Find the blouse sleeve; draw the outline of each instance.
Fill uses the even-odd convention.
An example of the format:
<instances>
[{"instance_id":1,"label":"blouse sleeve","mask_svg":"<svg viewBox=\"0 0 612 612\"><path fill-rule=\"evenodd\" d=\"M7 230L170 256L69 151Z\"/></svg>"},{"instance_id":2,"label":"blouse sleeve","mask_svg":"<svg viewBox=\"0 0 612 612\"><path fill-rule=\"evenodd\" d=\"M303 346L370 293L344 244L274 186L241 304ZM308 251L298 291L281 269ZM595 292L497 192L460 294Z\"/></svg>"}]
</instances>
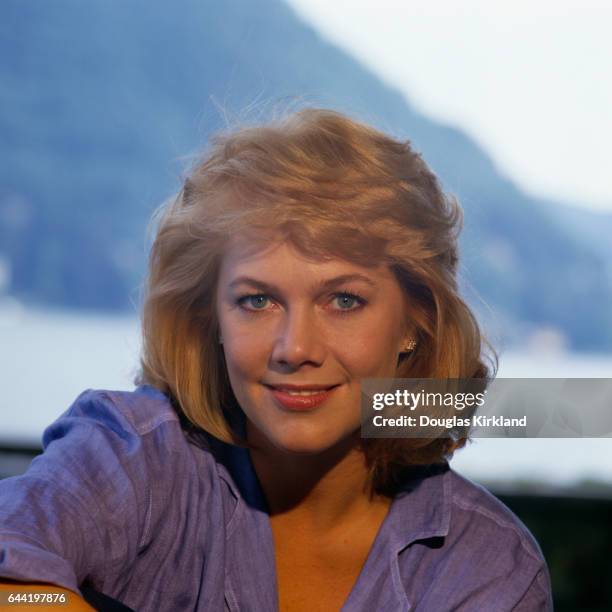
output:
<instances>
[{"instance_id":1,"label":"blouse sleeve","mask_svg":"<svg viewBox=\"0 0 612 612\"><path fill-rule=\"evenodd\" d=\"M43 437L43 454L35 458L25 475L0 481L0 577L31 582L47 582L75 591L86 579L96 586L107 572L117 572L128 567L138 553L149 511L149 477L140 437L125 416L102 392L88 390L81 394L68 411L46 430Z\"/></svg>"},{"instance_id":2,"label":"blouse sleeve","mask_svg":"<svg viewBox=\"0 0 612 612\"><path fill-rule=\"evenodd\" d=\"M553 607L552 593L549 574L547 567L543 566L537 574L527 591L521 599L513 609L513 612L553 612Z\"/></svg>"}]
</instances>

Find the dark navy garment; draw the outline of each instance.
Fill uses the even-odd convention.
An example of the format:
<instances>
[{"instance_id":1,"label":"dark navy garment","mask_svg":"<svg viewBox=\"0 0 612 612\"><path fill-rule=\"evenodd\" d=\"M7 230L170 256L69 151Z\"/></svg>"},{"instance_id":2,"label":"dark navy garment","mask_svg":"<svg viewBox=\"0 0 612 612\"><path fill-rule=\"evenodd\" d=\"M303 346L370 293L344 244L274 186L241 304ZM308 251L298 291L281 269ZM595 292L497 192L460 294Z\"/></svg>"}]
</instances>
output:
<instances>
[{"instance_id":1,"label":"dark navy garment","mask_svg":"<svg viewBox=\"0 0 612 612\"><path fill-rule=\"evenodd\" d=\"M247 450L221 443L206 435L197 441L187 434L167 397L147 384L131 392L88 390L81 394L67 412L44 432L44 450L24 475L0 481L0 573L2 577L31 582L48 582L74 590L85 584L140 611L274 611L278 608L273 539L265 502ZM342 611L488 611L527 611L552 610L549 574L541 550L530 533L514 514L486 490L444 465L416 470L394 500Z\"/></svg>"}]
</instances>

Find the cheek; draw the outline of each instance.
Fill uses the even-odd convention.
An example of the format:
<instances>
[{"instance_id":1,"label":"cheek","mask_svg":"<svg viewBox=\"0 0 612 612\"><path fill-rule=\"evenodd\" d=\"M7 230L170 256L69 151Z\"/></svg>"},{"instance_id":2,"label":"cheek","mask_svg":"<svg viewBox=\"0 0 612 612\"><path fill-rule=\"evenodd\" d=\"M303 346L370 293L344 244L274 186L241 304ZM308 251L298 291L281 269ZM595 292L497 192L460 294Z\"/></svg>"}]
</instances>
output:
<instances>
[{"instance_id":1,"label":"cheek","mask_svg":"<svg viewBox=\"0 0 612 612\"><path fill-rule=\"evenodd\" d=\"M257 400L254 394L255 390L254 382L261 379L261 368L257 368L257 357L247 345L242 351L238 346L224 340L225 350L225 359L230 385L234 395L238 403L247 414L251 413L250 407L255 403L257 405Z\"/></svg>"},{"instance_id":2,"label":"cheek","mask_svg":"<svg viewBox=\"0 0 612 612\"><path fill-rule=\"evenodd\" d=\"M349 336L336 338L334 343L336 356L355 377L376 377L373 375L384 373L385 376L391 376L390 368L394 369L397 359L394 337L388 329L377 327L373 329L362 329Z\"/></svg>"},{"instance_id":3,"label":"cheek","mask_svg":"<svg viewBox=\"0 0 612 612\"><path fill-rule=\"evenodd\" d=\"M223 345L228 372L233 383L237 384L253 378L260 379L267 367L270 350L265 334L259 333L252 328L245 330L238 326L229 325L225 328Z\"/></svg>"}]
</instances>

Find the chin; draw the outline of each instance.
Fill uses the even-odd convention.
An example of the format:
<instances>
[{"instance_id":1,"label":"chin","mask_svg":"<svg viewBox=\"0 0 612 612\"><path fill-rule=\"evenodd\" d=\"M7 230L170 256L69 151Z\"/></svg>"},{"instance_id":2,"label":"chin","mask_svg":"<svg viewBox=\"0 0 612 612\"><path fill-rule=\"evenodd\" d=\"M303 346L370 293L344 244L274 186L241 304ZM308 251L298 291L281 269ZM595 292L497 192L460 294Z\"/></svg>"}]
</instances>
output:
<instances>
[{"instance_id":1,"label":"chin","mask_svg":"<svg viewBox=\"0 0 612 612\"><path fill-rule=\"evenodd\" d=\"M346 439L344 432L338 432L337 436L328 430L322 431L317 428L308 428L300 426L298 427L293 427L281 432L270 433L268 440L278 449L286 453L310 455L323 453Z\"/></svg>"}]
</instances>

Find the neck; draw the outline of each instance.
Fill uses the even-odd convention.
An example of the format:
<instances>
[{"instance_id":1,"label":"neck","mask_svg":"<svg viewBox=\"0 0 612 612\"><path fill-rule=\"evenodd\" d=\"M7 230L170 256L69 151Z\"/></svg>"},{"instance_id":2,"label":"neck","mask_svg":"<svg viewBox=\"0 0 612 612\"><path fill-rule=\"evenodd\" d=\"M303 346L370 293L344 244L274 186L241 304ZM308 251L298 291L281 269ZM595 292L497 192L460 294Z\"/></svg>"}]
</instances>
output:
<instances>
[{"instance_id":1,"label":"neck","mask_svg":"<svg viewBox=\"0 0 612 612\"><path fill-rule=\"evenodd\" d=\"M265 496L271 516L285 515L300 519L303 526L310 526L318 532L330 531L362 513L372 512L372 506L388 507L389 500L378 496L370 497L368 482L368 472L363 452L359 448L359 432L320 454L301 454L285 452L265 443L258 434L247 426L249 442L254 443L250 451L251 459Z\"/></svg>"}]
</instances>

